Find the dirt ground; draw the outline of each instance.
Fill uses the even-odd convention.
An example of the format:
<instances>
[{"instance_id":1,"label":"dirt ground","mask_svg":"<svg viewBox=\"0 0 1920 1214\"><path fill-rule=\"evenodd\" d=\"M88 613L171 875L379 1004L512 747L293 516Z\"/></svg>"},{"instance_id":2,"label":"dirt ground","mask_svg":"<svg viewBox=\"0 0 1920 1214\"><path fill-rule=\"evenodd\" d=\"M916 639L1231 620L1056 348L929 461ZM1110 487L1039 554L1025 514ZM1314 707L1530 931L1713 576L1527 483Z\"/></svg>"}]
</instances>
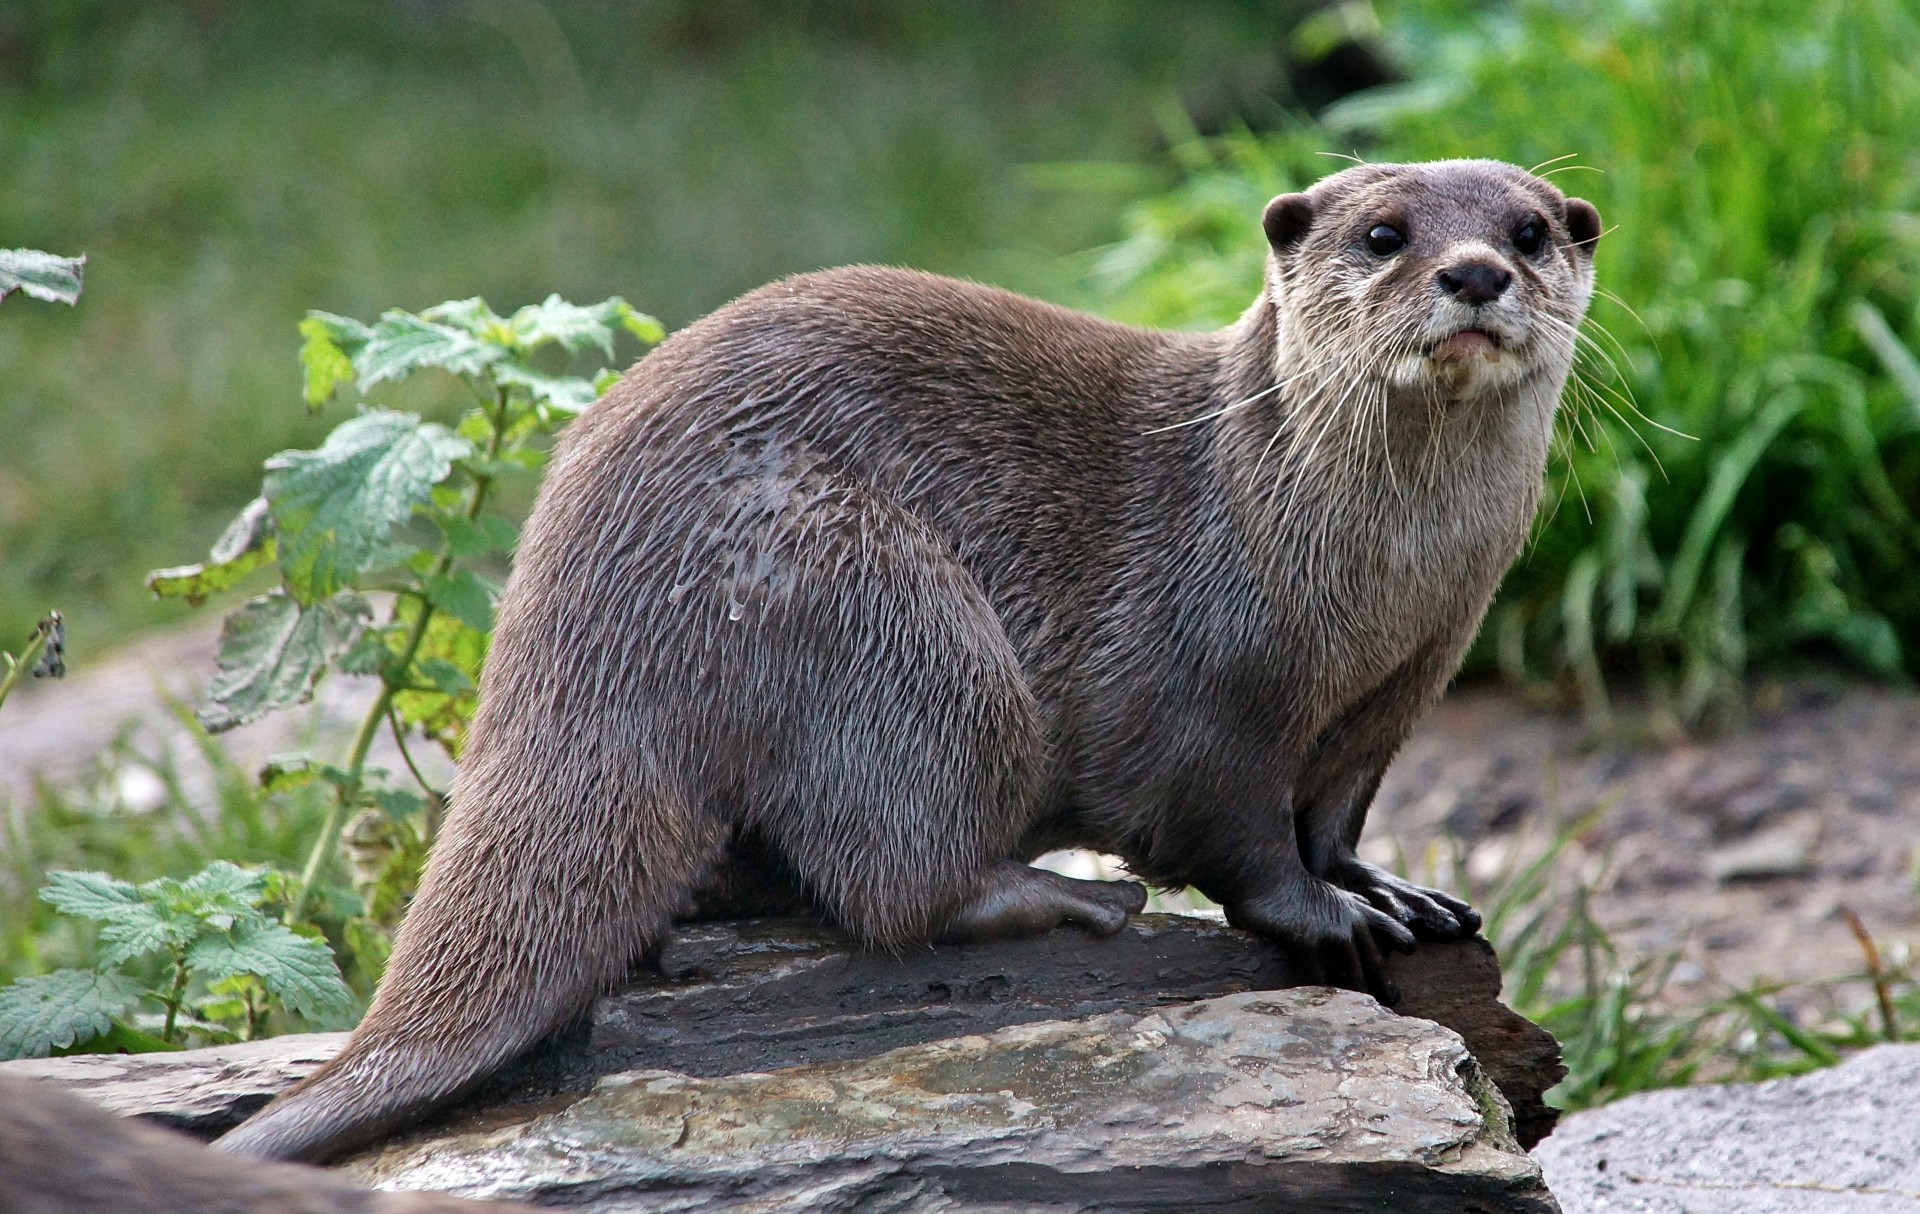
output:
<instances>
[{"instance_id":1,"label":"dirt ground","mask_svg":"<svg viewBox=\"0 0 1920 1214\"><path fill-rule=\"evenodd\" d=\"M1666 747L1594 747L1578 719L1531 711L1497 687L1456 691L1423 724L1391 768L1374 808L1363 848L1381 860L1393 853L1393 839L1412 857L1447 837L1457 840L1470 876L1484 880L1552 835L1554 825L1598 809L1594 823L1569 847L1565 876L1596 881L1591 912L1629 958L1681 954L1669 994L1682 1001L1705 1000L1757 979L1803 981L1863 972L1863 954L1844 913L1856 914L1892 964L1902 963L1920 929L1914 886L1915 848L1920 842L1920 695L1854 683L1808 679L1784 685L1762 682L1747 724L1715 738ZM1865 1000L1864 988L1834 992L1841 1005ZM1812 1013L1808 1000L1788 1001Z\"/></svg>"},{"instance_id":2,"label":"dirt ground","mask_svg":"<svg viewBox=\"0 0 1920 1214\"><path fill-rule=\"evenodd\" d=\"M1570 846L1562 875L1595 882L1591 911L1630 958L1681 953L1669 995L1681 1001L1706 1000L1754 979L1806 980L1858 973L1863 961L1842 909L1854 911L1897 965L1920 933L1913 874L1920 833L1920 695L1824 678L1758 686L1750 722L1715 739L1665 747L1594 747L1578 719L1535 711L1496 687L1458 689L1423 723L1392 768L1375 805L1362 851L1384 863L1400 851L1418 871L1425 858L1458 856L1481 885L1544 844L1557 825L1600 807L1596 820ZM35 774L63 783L90 781L134 810L151 785L133 763L102 771L118 737L149 756L168 753L190 774L198 759L164 706L167 695L191 700L211 676L216 632L209 622L147 639L60 682L24 687L0 711L0 799L27 813ZM340 679L320 704L228 734L230 750L248 766L307 741L345 735L372 689L366 681ZM1864 991L1840 992L1842 1002L1863 1000Z\"/></svg>"}]
</instances>

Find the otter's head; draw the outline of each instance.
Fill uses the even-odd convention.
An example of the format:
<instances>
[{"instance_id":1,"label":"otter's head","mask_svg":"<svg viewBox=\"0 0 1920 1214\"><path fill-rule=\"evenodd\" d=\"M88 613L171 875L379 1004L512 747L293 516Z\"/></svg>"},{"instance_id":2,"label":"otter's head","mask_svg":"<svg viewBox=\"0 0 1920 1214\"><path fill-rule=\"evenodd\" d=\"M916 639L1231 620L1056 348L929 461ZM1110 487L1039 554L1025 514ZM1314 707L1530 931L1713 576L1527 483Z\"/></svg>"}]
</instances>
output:
<instances>
[{"instance_id":1,"label":"otter's head","mask_svg":"<svg viewBox=\"0 0 1920 1214\"><path fill-rule=\"evenodd\" d=\"M1446 161L1433 163L1360 165L1320 181L1306 192L1276 197L1262 219L1272 249L1267 280L1279 323L1282 366L1338 369L1326 386L1342 392L1355 380L1372 380L1394 395L1458 401L1532 381L1551 387L1550 409L1572 365L1576 333L1590 298L1600 223L1595 207L1514 166L1495 161Z\"/></svg>"}]
</instances>

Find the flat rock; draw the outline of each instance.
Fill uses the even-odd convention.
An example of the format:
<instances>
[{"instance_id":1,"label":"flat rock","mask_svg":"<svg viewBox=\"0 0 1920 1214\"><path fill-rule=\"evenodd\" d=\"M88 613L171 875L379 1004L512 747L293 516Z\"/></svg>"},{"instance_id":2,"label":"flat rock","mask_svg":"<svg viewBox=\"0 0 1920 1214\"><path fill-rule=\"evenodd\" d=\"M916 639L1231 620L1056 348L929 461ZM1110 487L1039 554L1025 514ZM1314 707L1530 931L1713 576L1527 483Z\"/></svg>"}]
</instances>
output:
<instances>
[{"instance_id":1,"label":"flat rock","mask_svg":"<svg viewBox=\"0 0 1920 1214\"><path fill-rule=\"evenodd\" d=\"M858 949L817 924L778 920L693 925L681 928L661 961L664 974L637 973L627 987L598 1001L588 1024L509 1066L439 1121L452 1126L496 1125L591 1088L598 1078L627 1070L662 1067L705 1077L872 1056L889 1049L1035 1022L1151 1008L1243 991L1282 989L1302 984L1280 949L1248 933L1193 915L1141 915L1114 938L1064 930L1024 939L883 953ZM344 1034L312 1034L171 1054L76 1057L0 1063L0 1071L53 1079L113 1109L208 1137L229 1128L332 1056ZM1404 990L1400 1013L1430 1019L1457 1031L1509 1104L1518 1141L1528 1148L1551 1131L1557 1114L1541 1096L1565 1074L1554 1038L1499 1002L1500 970L1490 945L1476 939L1423 946L1410 956L1388 955L1388 970Z\"/></svg>"},{"instance_id":2,"label":"flat rock","mask_svg":"<svg viewBox=\"0 0 1920 1214\"><path fill-rule=\"evenodd\" d=\"M816 924L762 920L681 928L653 972L637 974L579 1026L485 1081L469 1099L356 1161L364 1177L388 1186L439 1188L609 1210L739 1211L1242 1210L1542 1211L1556 1209L1522 1150L1553 1126L1541 1094L1564 1074L1553 1038L1499 1003L1500 969L1484 940L1429 945L1387 963L1405 996L1395 1015L1366 996L1305 986L1280 949L1257 937L1202 918L1147 914L1110 939L1066 929L1027 939L880 953L858 949ZM330 1034L135 1058L81 1056L0 1066L64 1083L102 1104L210 1137L331 1057L342 1035Z\"/></svg>"},{"instance_id":3,"label":"flat rock","mask_svg":"<svg viewBox=\"0 0 1920 1214\"><path fill-rule=\"evenodd\" d=\"M1427 1021L1395 1015L1362 994L1309 988L1233 995L1177 1006L1036 1023L892 1050L877 1057L707 1078L654 1069L609 1077L568 1108L500 1129L459 1131L374 1149L345 1163L348 1175L386 1189L425 1189L594 1210L703 1212L878 1211L902 1214L1008 1211L1391 1211L1402 1214L1557 1210L1535 1166L1511 1138L1504 1102L1455 1033Z\"/></svg>"},{"instance_id":4,"label":"flat rock","mask_svg":"<svg viewBox=\"0 0 1920 1214\"><path fill-rule=\"evenodd\" d=\"M81 1095L110 1111L144 1118L169 1127L207 1137L224 1130L329 1059L346 1040L347 1033L292 1034L247 1043L176 1052L144 1054L86 1054L0 1063L0 1078L42 1079Z\"/></svg>"},{"instance_id":5,"label":"flat rock","mask_svg":"<svg viewBox=\"0 0 1920 1214\"><path fill-rule=\"evenodd\" d=\"M1890 1045L1870 1049L1827 1071L1762 1083L1673 1089L1636 1095L1596 1110L1572 1115L1534 1154L1567 1214L1913 1214L1920 1209L1920 1046Z\"/></svg>"}]
</instances>

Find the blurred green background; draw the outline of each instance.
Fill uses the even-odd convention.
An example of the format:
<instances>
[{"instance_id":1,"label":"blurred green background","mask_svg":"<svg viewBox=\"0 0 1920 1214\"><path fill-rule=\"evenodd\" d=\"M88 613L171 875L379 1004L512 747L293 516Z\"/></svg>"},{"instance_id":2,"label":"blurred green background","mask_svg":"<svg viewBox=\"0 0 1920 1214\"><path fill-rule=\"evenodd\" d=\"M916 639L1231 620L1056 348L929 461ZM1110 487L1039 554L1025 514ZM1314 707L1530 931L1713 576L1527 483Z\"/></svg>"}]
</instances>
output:
<instances>
[{"instance_id":1,"label":"blurred green background","mask_svg":"<svg viewBox=\"0 0 1920 1214\"><path fill-rule=\"evenodd\" d=\"M194 559L257 486L261 458L325 433L300 407L294 326L308 307L357 316L477 294L504 310L554 292L585 301L618 293L675 326L776 275L850 261L887 261L973 277L1149 324L1213 325L1240 311L1257 287L1263 201L1339 167L1327 151L1381 159L1483 154L1548 168L1608 220L1584 387L1573 391L1538 539L1509 580L1473 661L1607 716L1609 682L1631 675L1671 723L1689 724L1735 704L1748 669L1818 660L1897 680L1920 672L1920 134L1920 2L1905 0L1278 3L1252 0L981 3L511 0L141 4L104 1L15 6L0 15L0 244L90 256L86 295L73 311L12 298L0 308L0 633L18 638L49 605L64 608L79 659L178 616L140 586L147 568Z\"/></svg>"}]
</instances>

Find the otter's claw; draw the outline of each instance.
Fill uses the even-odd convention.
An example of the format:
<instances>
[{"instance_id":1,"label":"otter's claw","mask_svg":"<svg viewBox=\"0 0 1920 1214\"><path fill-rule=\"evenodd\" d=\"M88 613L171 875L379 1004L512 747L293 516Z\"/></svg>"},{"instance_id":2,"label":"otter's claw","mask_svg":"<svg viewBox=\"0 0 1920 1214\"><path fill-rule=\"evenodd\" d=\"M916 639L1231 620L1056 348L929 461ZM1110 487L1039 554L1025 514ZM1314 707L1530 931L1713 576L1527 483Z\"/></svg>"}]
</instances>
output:
<instances>
[{"instance_id":1,"label":"otter's claw","mask_svg":"<svg viewBox=\"0 0 1920 1214\"><path fill-rule=\"evenodd\" d=\"M1412 952L1416 937L1402 923L1355 894L1313 877L1284 891L1228 906L1225 913L1231 925L1260 933L1287 947L1308 983L1332 985L1369 993L1388 1006L1399 1003L1400 989L1386 976L1381 941L1401 952Z\"/></svg>"},{"instance_id":2,"label":"otter's claw","mask_svg":"<svg viewBox=\"0 0 1920 1214\"><path fill-rule=\"evenodd\" d=\"M1340 865L1327 875L1334 884L1364 899L1371 905L1411 930L1418 939L1438 941L1454 940L1473 935L1482 925L1481 916L1467 903L1446 893L1416 885L1355 858Z\"/></svg>"}]
</instances>

